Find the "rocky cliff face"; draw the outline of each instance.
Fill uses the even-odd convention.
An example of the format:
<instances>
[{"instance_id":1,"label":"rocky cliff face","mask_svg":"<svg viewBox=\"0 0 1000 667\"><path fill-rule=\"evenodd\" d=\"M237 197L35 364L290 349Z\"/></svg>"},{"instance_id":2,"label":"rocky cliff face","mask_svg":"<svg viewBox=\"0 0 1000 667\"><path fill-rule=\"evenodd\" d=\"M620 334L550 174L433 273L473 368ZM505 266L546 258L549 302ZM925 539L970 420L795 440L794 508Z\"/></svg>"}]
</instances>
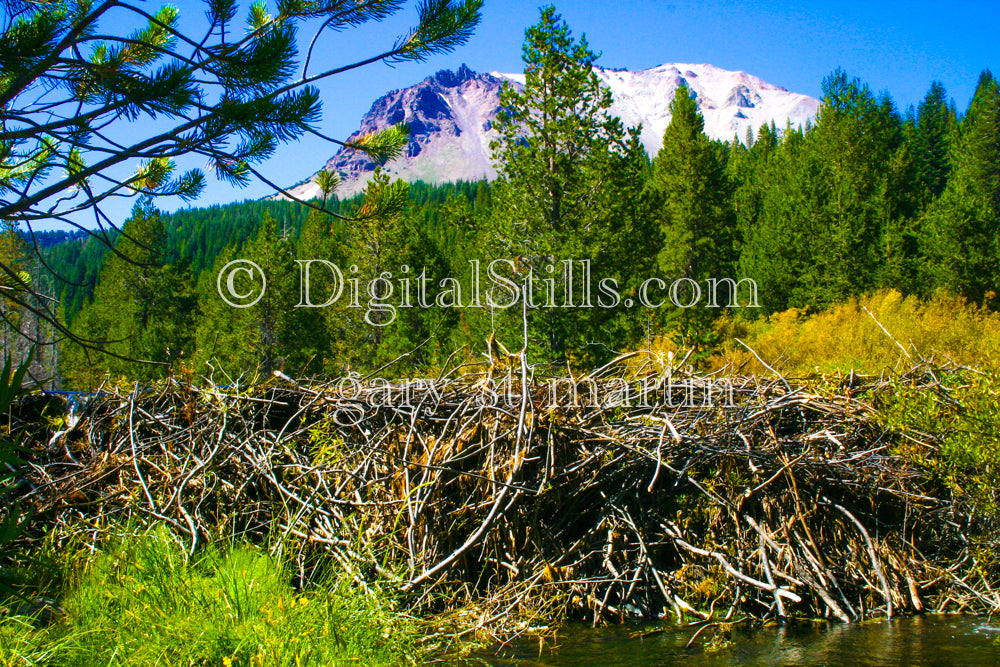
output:
<instances>
[{"instance_id":1,"label":"rocky cliff face","mask_svg":"<svg viewBox=\"0 0 1000 667\"><path fill-rule=\"evenodd\" d=\"M519 88L524 82L524 75L474 72L464 65L456 73L445 69L406 89L391 91L376 101L362 119L361 127L351 138L405 121L411 128L410 140L403 155L385 166L391 177L435 183L495 177L489 144L498 135L492 126L499 108L499 92L506 81ZM662 147L662 135L670 120L669 106L677 88L684 82L691 89L705 118L705 132L711 137L725 140L746 138L748 128L756 131L762 124L774 122L780 130L790 123L796 127L814 118L820 103L814 98L790 92L742 72L733 72L702 64L667 64L640 72L594 68L603 83L611 88L615 102L610 112L620 117L627 127L642 125L642 142L652 156ZM342 197L360 192L376 167L362 152L341 150L323 166L341 174L342 184L336 193ZM303 199L317 196L320 190L311 179L291 189L292 194Z\"/></svg>"},{"instance_id":2,"label":"rocky cliff face","mask_svg":"<svg viewBox=\"0 0 1000 667\"><path fill-rule=\"evenodd\" d=\"M403 122L410 126L410 139L403 155L385 166L389 174L409 181L420 180L436 183L460 180L474 180L496 176L491 163L490 141L497 135L491 128L499 106L499 94L504 80L491 74L478 74L463 65L457 72L443 70L409 88L391 91L376 101L362 119L361 127L351 138ZM336 193L341 196L349 196L360 191L375 169L375 164L363 153L342 149L323 166L341 174L342 184ZM311 180L292 189L294 196L308 198L318 195L319 189Z\"/></svg>"}]
</instances>

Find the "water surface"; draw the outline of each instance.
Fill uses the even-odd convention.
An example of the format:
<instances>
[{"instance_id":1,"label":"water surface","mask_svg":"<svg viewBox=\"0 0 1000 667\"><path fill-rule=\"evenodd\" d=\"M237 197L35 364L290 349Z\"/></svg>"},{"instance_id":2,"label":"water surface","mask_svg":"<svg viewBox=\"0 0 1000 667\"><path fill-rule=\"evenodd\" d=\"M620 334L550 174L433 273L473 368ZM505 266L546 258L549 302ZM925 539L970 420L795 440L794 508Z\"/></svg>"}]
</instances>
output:
<instances>
[{"instance_id":1,"label":"water surface","mask_svg":"<svg viewBox=\"0 0 1000 667\"><path fill-rule=\"evenodd\" d=\"M1000 665L1000 620L952 615L930 615L861 624L802 624L769 627L752 631L734 630L727 645L715 650L706 650L700 641L691 649L684 648L694 630L672 626L662 633L647 634L661 626L594 628L570 625L561 629L554 643L548 641L540 653L538 639L526 638L476 654L470 664L525 667L583 667L589 665L613 667L646 667L670 665L715 666L731 665L884 666L950 665L975 667Z\"/></svg>"}]
</instances>

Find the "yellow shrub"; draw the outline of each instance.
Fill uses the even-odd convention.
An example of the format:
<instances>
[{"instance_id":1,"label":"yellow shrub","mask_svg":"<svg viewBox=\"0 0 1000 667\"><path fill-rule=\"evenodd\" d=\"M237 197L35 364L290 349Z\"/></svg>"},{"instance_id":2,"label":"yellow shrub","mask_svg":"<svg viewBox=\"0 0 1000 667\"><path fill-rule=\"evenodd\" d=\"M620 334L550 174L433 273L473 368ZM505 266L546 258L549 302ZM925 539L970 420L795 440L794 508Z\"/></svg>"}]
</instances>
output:
<instances>
[{"instance_id":1,"label":"yellow shrub","mask_svg":"<svg viewBox=\"0 0 1000 667\"><path fill-rule=\"evenodd\" d=\"M711 370L728 367L744 373L769 373L739 341L749 346L769 365L784 374L796 376L854 371L860 373L877 374L887 369L907 368L920 358L996 367L1000 364L1000 314L967 302L961 297L942 293L924 301L912 296L905 297L895 290L882 290L815 313L792 309L753 321L727 315L716 321L714 326L725 342L722 348L710 361ZM681 357L686 353L664 337L652 341L651 350L665 356L669 351Z\"/></svg>"},{"instance_id":2,"label":"yellow shrub","mask_svg":"<svg viewBox=\"0 0 1000 667\"><path fill-rule=\"evenodd\" d=\"M723 332L743 333L746 337L728 336L724 350L713 360L715 368L730 364L750 372L764 372L763 367L735 339L740 338L770 365L784 373L795 375L836 372L880 373L883 369L909 366L921 357L992 366L1000 359L1000 315L967 302L962 297L940 294L924 302L912 296L904 297L896 290L882 290L811 315L792 309L755 322L743 323L722 321L718 325Z\"/></svg>"}]
</instances>

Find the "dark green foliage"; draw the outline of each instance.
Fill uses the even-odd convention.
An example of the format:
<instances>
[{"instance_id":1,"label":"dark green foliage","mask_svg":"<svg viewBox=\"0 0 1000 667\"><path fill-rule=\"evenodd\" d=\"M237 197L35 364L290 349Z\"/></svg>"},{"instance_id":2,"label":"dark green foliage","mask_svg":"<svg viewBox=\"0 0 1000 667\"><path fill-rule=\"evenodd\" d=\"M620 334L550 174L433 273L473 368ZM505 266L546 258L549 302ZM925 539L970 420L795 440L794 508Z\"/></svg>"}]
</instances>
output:
<instances>
[{"instance_id":1,"label":"dark green foliage","mask_svg":"<svg viewBox=\"0 0 1000 667\"><path fill-rule=\"evenodd\" d=\"M322 114L317 81L375 62L423 61L435 53L447 53L468 40L479 20L480 0L427 0L417 4L417 24L403 37L386 43L373 54L344 53L342 49L330 49L318 39L349 27L389 19L407 4L400 0L376 0L360 3L278 0L270 13L268 2L253 2L245 11L245 24L235 23L239 12L235 0L205 0L202 25L181 21L179 8L168 5L158 9L140 3L55 0L48 2L0 2L0 109L0 218L27 231L34 222L55 220L82 228L81 215L91 219L99 229L91 238L111 248L118 230L101 207L111 198L136 196L197 198L207 180L202 168L176 174L178 158L192 158L227 183L241 187L255 177L268 182L255 168L273 154L278 145L316 131ZM360 141L334 143L367 153L374 161L386 161L406 145L404 128L393 128ZM96 269L92 265L69 273L55 290L69 303L65 316L71 319L83 302L78 285L93 280ZM71 339L75 335L59 323L61 314L45 306L31 311ZM325 48L344 60L324 63L325 71L309 71L315 48ZM35 300L49 296L33 283L19 286ZM367 201L368 212L377 211L391 201ZM140 27L129 35L114 30L138 21ZM225 243L200 260L207 266ZM298 33L312 24L313 40ZM300 58L299 43L309 43L309 51ZM43 256L36 248L34 258L45 267ZM73 265L72 253L60 260ZM27 308L24 298L14 301Z\"/></svg>"},{"instance_id":2,"label":"dark green foliage","mask_svg":"<svg viewBox=\"0 0 1000 667\"><path fill-rule=\"evenodd\" d=\"M165 260L166 235L162 220L148 199L142 199L136 206L115 242L114 250L102 262L93 301L85 304L73 324L74 333L88 345L65 346L61 366L66 383L77 388L94 388L109 374L115 379L148 380L163 376L170 365L193 351L193 319L196 301L189 268L183 264L171 264Z\"/></svg>"},{"instance_id":3,"label":"dark green foliage","mask_svg":"<svg viewBox=\"0 0 1000 667\"><path fill-rule=\"evenodd\" d=\"M364 195L342 201L332 194L323 203L332 216L291 201L256 201L162 215L163 261L174 271L189 271L195 292L174 292L191 324L158 329L161 343L197 359L197 371L234 378L250 369L322 376L375 370L396 359L388 374L399 375L438 367L457 349L478 358L491 335L512 351L522 347L521 300L513 308L487 307L488 264L503 259L499 273L521 285L532 275L534 307L527 312L530 359L590 367L614 353L664 335L695 351L694 362L720 343L717 316L728 309L707 307L705 298L693 308L585 308L577 288L566 308L565 260L573 260L579 288L581 260L589 261L592 288L603 279L614 285L622 301L635 301L646 278L707 280L748 278L757 284L760 310L747 309L748 293L738 294L741 317L795 308L818 309L885 287L924 296L941 289L995 307L1000 261L996 230L1000 227L1000 115L996 80L985 72L968 112L960 118L945 100L944 88L935 83L920 106L903 117L887 94L878 95L840 70L825 79L823 107L815 123L803 128L764 126L744 144L713 141L704 135L703 120L687 88L679 88L662 150L651 163L636 135L606 114L611 99L590 68L596 57L549 6L526 34L524 91L505 90L496 149L500 177L496 183L403 184L378 176ZM81 328L100 311L132 313L104 292L88 307L96 276L111 259L97 239L70 239L43 249L52 267L81 286L59 286L67 318ZM255 308L237 311L220 303L215 282L220 266L237 257L265 263L275 292ZM300 307L300 270L293 260L323 259L360 284L357 299L345 280L340 300L320 308ZM332 273L314 265L310 301L322 304L337 287ZM477 261L482 290L476 307L472 291ZM427 276L427 290L418 304L417 278ZM366 290L379 277L384 279L373 295ZM381 151L382 138L362 141ZM190 295L197 294L198 312L190 311ZM723 307L730 297L723 288L717 297ZM404 281L411 293L403 306ZM510 301L494 289L498 302Z\"/></svg>"},{"instance_id":4,"label":"dark green foliage","mask_svg":"<svg viewBox=\"0 0 1000 667\"><path fill-rule=\"evenodd\" d=\"M663 274L675 277L681 276L698 280L709 277L727 275L735 257L732 200L732 188L726 174L726 146L709 139L704 133L704 121L688 86L681 84L671 105L672 118L664 136L663 147L654 160L651 187L657 195L657 214L663 245L658 257L658 265Z\"/></svg>"},{"instance_id":5,"label":"dark green foliage","mask_svg":"<svg viewBox=\"0 0 1000 667\"><path fill-rule=\"evenodd\" d=\"M485 183L459 183L435 187L420 183L391 183L381 175L368 188L398 188L404 212L360 217L351 223L286 202L267 202L263 226L254 225L259 203L244 203L229 213L246 223L251 242L232 237L211 268L199 274L198 369L210 360L213 368L234 378L246 370L281 370L291 375L324 375L374 368L406 354L396 371L441 363L452 351L453 331L460 316L457 309L435 307L439 281L462 269L455 256L461 243L443 204L456 199L484 203L489 189ZM221 267L236 258L253 260L267 272L268 290L264 299L251 308L235 309L225 304L218 295L216 279ZM431 307L423 309L417 301L416 279L423 270L428 278L427 300ZM355 216L368 200L361 196L331 206ZM309 294L304 294L304 267L294 261L323 260L337 267L338 275L319 261L309 266ZM393 293L386 298L384 281L368 292L368 286L382 275L393 285ZM410 307L403 307L402 278L410 280ZM202 229L197 211L189 211L191 229ZM208 218L216 233L226 230Z\"/></svg>"},{"instance_id":6,"label":"dark green foliage","mask_svg":"<svg viewBox=\"0 0 1000 667\"><path fill-rule=\"evenodd\" d=\"M553 7L542 7L540 22L527 30L524 43L525 85L521 93L508 86L502 93L498 127L502 138L493 145L501 176L493 196L491 225L494 231L483 245L485 263L495 258L518 260L512 270L521 273L512 279L522 284L529 276L541 285L552 279L551 287L540 287L536 299L545 306L530 313L531 334L538 346L535 353L550 361L559 361L581 355L592 358L606 355L614 343L601 330L613 311L592 305L581 307L585 298L581 282L585 262L589 262L592 276L620 279L626 267L612 249L633 241L646 156L637 140L630 140L619 119L607 113L612 101L610 90L602 85L592 66L598 55L590 51L585 36L578 43ZM520 314L514 307L491 315L491 321L499 320L503 337L513 348L521 347ZM569 262L577 273L570 283Z\"/></svg>"},{"instance_id":7,"label":"dark green foliage","mask_svg":"<svg viewBox=\"0 0 1000 667\"><path fill-rule=\"evenodd\" d=\"M954 111L948 106L945 88L939 81L935 81L917 110L916 123L916 134L913 140L913 153L919 179L926 188L930 197L937 197L942 193L947 182L950 166L948 159L949 134L954 130L956 120Z\"/></svg>"},{"instance_id":8,"label":"dark green foliage","mask_svg":"<svg viewBox=\"0 0 1000 667\"><path fill-rule=\"evenodd\" d=\"M1000 247L997 235L1000 228L1000 91L997 80L987 70L982 75L968 111L957 130L948 154L951 175L940 197L931 204L921 221L922 242L931 286L960 294L976 302L989 301L995 306L1000 275Z\"/></svg>"},{"instance_id":9,"label":"dark green foliage","mask_svg":"<svg viewBox=\"0 0 1000 667\"><path fill-rule=\"evenodd\" d=\"M902 119L888 96L876 97L866 86L839 70L825 80L823 105L815 126L805 132L787 130L775 155L762 159L763 174L755 177L760 189L741 192L741 197L760 197L746 202L759 208L753 213L741 212L744 242L739 264L744 275L758 279L764 308L771 312L794 306L825 306L882 286L903 287L901 280L912 266L916 250L908 240L916 199L912 153L905 141Z\"/></svg>"},{"instance_id":10,"label":"dark green foliage","mask_svg":"<svg viewBox=\"0 0 1000 667\"><path fill-rule=\"evenodd\" d=\"M706 279L734 278L732 272L737 250L733 204L733 189L726 171L727 154L725 145L711 140L704 134L704 121L686 84L681 84L671 105L672 119L665 132L663 146L654 160L649 188L655 201L654 216L663 242L656 259L660 274L672 280L684 278L704 286ZM692 307L672 310L664 319L673 326L675 342L685 347L693 346L701 356L718 343L710 324L716 313L701 302ZM697 299L697 291L691 287L682 294L678 292L678 303L686 304ZM730 295L722 297L728 302Z\"/></svg>"},{"instance_id":11,"label":"dark green foliage","mask_svg":"<svg viewBox=\"0 0 1000 667\"><path fill-rule=\"evenodd\" d=\"M197 326L198 368L204 368L204 362L209 362L211 367L235 380L243 370L259 370L265 377L284 366L294 332L293 323L298 291L294 278L294 241L289 233L281 229L273 218L265 214L258 231L239 251L232 245L218 257L213 271L204 273L199 283L199 316ZM218 292L216 274L230 261L237 258L252 261L262 270L266 279L266 287L260 299L248 307L235 307L225 302ZM261 285L256 275L239 274L235 286L237 294L256 294ZM216 382L223 383L224 377L216 377Z\"/></svg>"}]
</instances>

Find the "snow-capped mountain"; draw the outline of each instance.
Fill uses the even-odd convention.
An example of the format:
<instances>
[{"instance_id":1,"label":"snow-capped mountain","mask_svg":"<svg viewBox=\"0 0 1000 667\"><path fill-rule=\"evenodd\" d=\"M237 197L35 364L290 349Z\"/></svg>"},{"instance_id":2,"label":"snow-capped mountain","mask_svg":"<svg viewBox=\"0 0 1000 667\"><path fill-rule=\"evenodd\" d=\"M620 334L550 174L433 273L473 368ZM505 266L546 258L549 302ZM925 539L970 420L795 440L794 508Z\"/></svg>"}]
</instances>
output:
<instances>
[{"instance_id":1,"label":"snow-capped mountain","mask_svg":"<svg viewBox=\"0 0 1000 667\"><path fill-rule=\"evenodd\" d=\"M757 132L763 124L774 122L780 131L790 121L795 128L815 119L820 100L805 95L793 93L743 72L728 71L706 64L666 64L650 69L636 72L595 68L599 77L612 91L614 102L610 112L621 118L626 128L642 124L641 140L650 155L655 156L662 146L664 132L670 121L669 107L679 86L685 82L694 94L705 123L705 133L711 138L729 141L735 136L741 141L745 140L749 128Z\"/></svg>"},{"instance_id":2,"label":"snow-capped mountain","mask_svg":"<svg viewBox=\"0 0 1000 667\"><path fill-rule=\"evenodd\" d=\"M392 91L376 101L362 119L361 127L352 138L405 121L410 127L410 141L403 155L385 166L388 174L409 181L421 180L432 183L495 177L489 144L498 135L492 126L498 110L500 90L506 81L519 88L524 82L524 74L476 73L464 65L456 72L443 70L406 89ZM794 93L742 72L727 71L707 64L667 64L636 72L595 67L596 74L612 91L614 102L610 112L621 118L626 127L642 125L641 141L652 157L661 149L663 133L670 121L669 107L677 88L685 81L694 95L705 120L705 133L714 139L731 140L734 136L744 141L748 129L758 130L762 124L774 122L780 130L788 123L799 127L815 117L820 101L808 96ZM340 173L343 181L336 193L342 197L360 192L376 166L364 154L344 149L332 157L324 167ZM297 198L312 198L320 192L311 178L289 190Z\"/></svg>"}]
</instances>

